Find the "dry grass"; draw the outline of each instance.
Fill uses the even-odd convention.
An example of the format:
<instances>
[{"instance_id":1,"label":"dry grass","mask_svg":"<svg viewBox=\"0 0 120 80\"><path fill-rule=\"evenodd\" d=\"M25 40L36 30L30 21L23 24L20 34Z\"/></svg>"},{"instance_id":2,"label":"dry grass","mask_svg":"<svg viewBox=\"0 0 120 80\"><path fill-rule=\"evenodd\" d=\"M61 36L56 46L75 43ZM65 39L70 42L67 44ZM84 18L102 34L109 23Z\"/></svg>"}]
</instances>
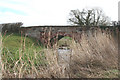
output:
<instances>
[{"instance_id":1,"label":"dry grass","mask_svg":"<svg viewBox=\"0 0 120 80\"><path fill-rule=\"evenodd\" d=\"M1 59L2 47L2 36L0 31L0 80L2 77L2 63Z\"/></svg>"},{"instance_id":2,"label":"dry grass","mask_svg":"<svg viewBox=\"0 0 120 80\"><path fill-rule=\"evenodd\" d=\"M35 56L40 56L41 52L37 52L31 48L29 49L32 50L32 54L31 52L32 57L27 55L26 56L27 59L24 62L24 56L26 53L21 47L19 50L19 59L15 61L14 59L14 64L13 66L10 62L6 62L9 60L3 58L5 56L1 57L5 60L2 65L2 69L3 77L8 78L8 77L17 78L57 78L64 78L68 77L73 78L97 78L118 77L118 70L117 72L118 66L118 51L117 40L116 42L112 34L107 34L106 31L103 32L99 29L94 32L89 31L89 34L85 32L82 32L80 43L75 42L75 40L71 40L70 48L72 51L70 57L70 62L71 63L65 62L69 64L69 69L64 72L63 69L64 66L60 66L58 63L58 55L57 50L58 46L57 43L53 46L55 47L51 49L49 48L45 48L41 51L45 53L45 60L47 63L46 65L42 66L38 65L40 64L35 65L34 61L39 60L35 58L37 57ZM25 49L25 39L23 44L24 46ZM4 54L5 55L9 54L9 50L8 52ZM48 46L50 44L49 42ZM50 40L49 37L48 39ZM111 75L112 72L112 77Z\"/></svg>"},{"instance_id":3,"label":"dry grass","mask_svg":"<svg viewBox=\"0 0 120 80\"><path fill-rule=\"evenodd\" d=\"M106 71L112 69L116 69L117 71L118 67L118 48L117 44L119 43L116 42L111 34L102 33L100 30L96 30L96 32L94 32L94 37L93 34L89 33L89 35L87 35L87 34L83 32L82 34L82 38L80 43L75 43L74 40L71 47L73 52L71 60L71 66L72 64L71 70L72 76L77 77L86 77L90 78L97 77L106 77L103 75L101 75L105 73L103 73L101 74L101 71ZM115 74L114 77L117 77ZM74 48L73 46L74 44ZM117 73L118 75L118 72Z\"/></svg>"}]
</instances>

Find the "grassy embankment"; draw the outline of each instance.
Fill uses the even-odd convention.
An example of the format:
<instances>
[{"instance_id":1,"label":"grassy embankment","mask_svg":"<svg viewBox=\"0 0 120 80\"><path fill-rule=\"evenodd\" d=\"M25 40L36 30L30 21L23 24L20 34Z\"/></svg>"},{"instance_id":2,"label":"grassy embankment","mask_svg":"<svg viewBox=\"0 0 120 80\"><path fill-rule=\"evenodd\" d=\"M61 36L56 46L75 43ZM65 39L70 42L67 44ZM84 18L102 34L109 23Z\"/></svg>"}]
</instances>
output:
<instances>
[{"instance_id":1,"label":"grassy embankment","mask_svg":"<svg viewBox=\"0 0 120 80\"><path fill-rule=\"evenodd\" d=\"M57 53L55 49L47 49L43 47L42 48L39 42L38 42L34 39L28 37L24 37L19 34L7 34L4 36L3 34L3 48L2 59L3 63L2 67L3 77L13 77L15 78L32 77L42 78L42 77L46 78L57 77L65 77L64 74L61 73L61 67L58 65L57 60L56 53ZM68 43L70 47L71 50L72 48L71 62L69 63L70 65L70 71L66 74L69 74L69 77L86 78L114 78L118 77L117 58L117 48L115 42L113 38L109 39L104 33L104 35L100 33L96 37L90 36L88 40L88 38L89 37L84 34L83 34L81 39L81 43L77 43L72 39L68 37L62 38L58 43L58 45L61 45L65 43Z\"/></svg>"},{"instance_id":2,"label":"grassy embankment","mask_svg":"<svg viewBox=\"0 0 120 80\"><path fill-rule=\"evenodd\" d=\"M42 52L43 48L44 47L40 46L39 42L38 42L34 39L28 37L22 36L19 34L13 34L7 33L9 34L3 35L2 43L3 42L2 56L3 64L2 66L3 70L3 76L6 77L23 77L23 75L28 74L34 73L35 71L37 72L39 66L42 66L48 63L45 60L45 56L43 50Z\"/></svg>"}]
</instances>

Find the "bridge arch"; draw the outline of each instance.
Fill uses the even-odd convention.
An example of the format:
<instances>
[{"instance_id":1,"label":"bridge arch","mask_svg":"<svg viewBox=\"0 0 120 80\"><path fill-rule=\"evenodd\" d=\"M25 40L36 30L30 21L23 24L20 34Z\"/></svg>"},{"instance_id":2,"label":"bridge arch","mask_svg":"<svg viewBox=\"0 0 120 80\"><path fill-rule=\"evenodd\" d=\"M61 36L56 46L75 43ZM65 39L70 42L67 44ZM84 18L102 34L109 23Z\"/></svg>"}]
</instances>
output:
<instances>
[{"instance_id":1,"label":"bridge arch","mask_svg":"<svg viewBox=\"0 0 120 80\"><path fill-rule=\"evenodd\" d=\"M51 46L53 46L55 44L64 37L69 37L73 39L72 34L63 34L59 33L54 35L53 35L50 40Z\"/></svg>"}]
</instances>

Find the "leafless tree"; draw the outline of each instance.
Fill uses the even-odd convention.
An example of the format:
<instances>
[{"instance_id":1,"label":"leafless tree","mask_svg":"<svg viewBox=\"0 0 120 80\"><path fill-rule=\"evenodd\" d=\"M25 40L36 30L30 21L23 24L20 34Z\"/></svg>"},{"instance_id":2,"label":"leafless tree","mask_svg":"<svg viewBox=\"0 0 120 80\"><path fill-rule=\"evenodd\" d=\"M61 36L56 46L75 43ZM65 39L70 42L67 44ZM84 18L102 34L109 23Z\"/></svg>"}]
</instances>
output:
<instances>
[{"instance_id":1,"label":"leafless tree","mask_svg":"<svg viewBox=\"0 0 120 80\"><path fill-rule=\"evenodd\" d=\"M112 21L112 26L117 26L118 24L118 22L116 21Z\"/></svg>"},{"instance_id":2,"label":"leafless tree","mask_svg":"<svg viewBox=\"0 0 120 80\"><path fill-rule=\"evenodd\" d=\"M75 10L71 10L69 14L70 14L68 22L69 22L74 25L87 26L106 26L110 25L110 20L108 16L105 16L105 15L102 10L103 9L97 9L99 8L95 9L94 8L92 9L84 9L81 11L77 10L79 9Z\"/></svg>"}]
</instances>

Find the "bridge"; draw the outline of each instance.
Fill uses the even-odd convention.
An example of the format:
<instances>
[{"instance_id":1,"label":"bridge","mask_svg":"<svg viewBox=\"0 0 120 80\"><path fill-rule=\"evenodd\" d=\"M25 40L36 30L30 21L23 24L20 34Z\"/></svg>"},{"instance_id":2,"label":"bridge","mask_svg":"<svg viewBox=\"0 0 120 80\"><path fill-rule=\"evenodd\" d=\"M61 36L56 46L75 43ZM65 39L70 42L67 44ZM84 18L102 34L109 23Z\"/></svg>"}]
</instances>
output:
<instances>
[{"instance_id":1,"label":"bridge","mask_svg":"<svg viewBox=\"0 0 120 80\"><path fill-rule=\"evenodd\" d=\"M99 27L97 26L91 27L87 26L89 27L72 26L32 26L28 27L21 27L21 32L27 36L29 36L37 39L41 41L44 45L48 45L50 47L53 45L63 37L66 36L70 37L76 41L76 42L80 43L81 37L81 35L84 33L88 35L86 36L92 36L90 35L94 36L99 32L107 34L113 34L113 35L120 30L118 30L118 27L110 26L102 27L104 26Z\"/></svg>"}]
</instances>

